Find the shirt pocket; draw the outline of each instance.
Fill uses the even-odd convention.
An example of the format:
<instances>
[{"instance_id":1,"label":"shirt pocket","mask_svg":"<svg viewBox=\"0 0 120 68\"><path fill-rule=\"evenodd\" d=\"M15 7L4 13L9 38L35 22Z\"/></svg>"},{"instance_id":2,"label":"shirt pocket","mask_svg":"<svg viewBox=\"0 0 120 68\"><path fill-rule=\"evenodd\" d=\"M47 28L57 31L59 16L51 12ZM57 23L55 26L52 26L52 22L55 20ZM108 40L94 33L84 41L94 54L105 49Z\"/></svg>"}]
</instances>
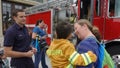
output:
<instances>
[{"instance_id":1,"label":"shirt pocket","mask_svg":"<svg viewBox=\"0 0 120 68\"><path fill-rule=\"evenodd\" d=\"M25 35L21 34L18 34L16 38L18 41L21 41L25 39Z\"/></svg>"}]
</instances>

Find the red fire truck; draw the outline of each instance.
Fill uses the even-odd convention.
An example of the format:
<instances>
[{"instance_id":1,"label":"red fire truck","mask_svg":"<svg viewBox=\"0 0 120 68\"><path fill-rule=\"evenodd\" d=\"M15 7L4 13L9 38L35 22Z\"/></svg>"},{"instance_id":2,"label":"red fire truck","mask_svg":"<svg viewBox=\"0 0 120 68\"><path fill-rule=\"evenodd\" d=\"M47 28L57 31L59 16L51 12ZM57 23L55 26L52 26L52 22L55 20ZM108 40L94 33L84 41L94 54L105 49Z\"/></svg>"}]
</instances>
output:
<instances>
[{"instance_id":1,"label":"red fire truck","mask_svg":"<svg viewBox=\"0 0 120 68\"><path fill-rule=\"evenodd\" d=\"M80 19L85 18L90 20L92 24L98 27L101 33L102 37L103 40L107 40L106 43L106 48L108 51L112 56L118 54L120 54L120 30L119 31L120 27L120 0L78 0L78 18Z\"/></svg>"},{"instance_id":2,"label":"red fire truck","mask_svg":"<svg viewBox=\"0 0 120 68\"><path fill-rule=\"evenodd\" d=\"M57 21L61 20L65 20L68 19L68 20L72 17L76 17L78 19L86 19L90 20L92 24L98 27L102 36L102 40L104 40L106 44L106 48L111 55L112 56L118 54L120 54L120 29L120 0L77 0L77 4L73 7L73 5L71 8L71 4L74 4L68 1L70 0L56 0L54 1L48 2L41 5L38 5L30 8L26 10L26 13L28 13L27 18L27 26L31 28L33 28L36 21L36 20L41 19L43 19L48 25L48 29L49 37L53 37L54 27ZM75 18L71 19L74 20L74 19Z\"/></svg>"}]
</instances>

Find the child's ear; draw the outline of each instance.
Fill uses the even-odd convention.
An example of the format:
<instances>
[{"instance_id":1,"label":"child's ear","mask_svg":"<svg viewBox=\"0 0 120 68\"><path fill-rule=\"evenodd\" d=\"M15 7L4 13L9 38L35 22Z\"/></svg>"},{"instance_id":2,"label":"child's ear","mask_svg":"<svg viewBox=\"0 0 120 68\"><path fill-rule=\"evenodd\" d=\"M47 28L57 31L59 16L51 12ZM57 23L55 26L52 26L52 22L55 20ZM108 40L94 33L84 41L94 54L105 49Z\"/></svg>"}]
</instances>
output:
<instances>
[{"instance_id":1,"label":"child's ear","mask_svg":"<svg viewBox=\"0 0 120 68\"><path fill-rule=\"evenodd\" d=\"M67 38L68 39L72 38L72 33L70 34L69 35Z\"/></svg>"}]
</instances>

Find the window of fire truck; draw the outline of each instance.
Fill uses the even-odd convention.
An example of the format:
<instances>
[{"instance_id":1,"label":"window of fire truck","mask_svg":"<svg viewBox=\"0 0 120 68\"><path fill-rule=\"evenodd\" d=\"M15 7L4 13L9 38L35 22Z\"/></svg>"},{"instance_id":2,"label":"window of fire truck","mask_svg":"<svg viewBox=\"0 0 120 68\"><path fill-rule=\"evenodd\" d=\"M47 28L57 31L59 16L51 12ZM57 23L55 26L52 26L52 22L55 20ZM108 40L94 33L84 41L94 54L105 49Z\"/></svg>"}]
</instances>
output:
<instances>
[{"instance_id":1,"label":"window of fire truck","mask_svg":"<svg viewBox=\"0 0 120 68\"><path fill-rule=\"evenodd\" d=\"M81 0L81 1L80 5L81 3L80 7L81 5L80 10L81 10L80 13L80 18L83 19L89 19L90 17L90 8L91 0Z\"/></svg>"},{"instance_id":2,"label":"window of fire truck","mask_svg":"<svg viewBox=\"0 0 120 68\"><path fill-rule=\"evenodd\" d=\"M81 0L81 9L80 7L81 11L80 16L81 14L80 18L90 19L91 9L91 0ZM101 2L101 0L96 0L95 7L95 16L100 16L101 15L101 11L100 13L101 10L100 8ZM93 10L93 9L92 8L92 10Z\"/></svg>"},{"instance_id":3,"label":"window of fire truck","mask_svg":"<svg viewBox=\"0 0 120 68\"><path fill-rule=\"evenodd\" d=\"M108 16L111 17L120 17L120 0L109 0L109 4L108 7L109 5L109 9Z\"/></svg>"},{"instance_id":4,"label":"window of fire truck","mask_svg":"<svg viewBox=\"0 0 120 68\"><path fill-rule=\"evenodd\" d=\"M101 15L101 11L100 13L101 9L100 10L101 0L96 0L96 4L95 2L96 6L95 5L96 13L96 14L94 15L99 16Z\"/></svg>"}]
</instances>

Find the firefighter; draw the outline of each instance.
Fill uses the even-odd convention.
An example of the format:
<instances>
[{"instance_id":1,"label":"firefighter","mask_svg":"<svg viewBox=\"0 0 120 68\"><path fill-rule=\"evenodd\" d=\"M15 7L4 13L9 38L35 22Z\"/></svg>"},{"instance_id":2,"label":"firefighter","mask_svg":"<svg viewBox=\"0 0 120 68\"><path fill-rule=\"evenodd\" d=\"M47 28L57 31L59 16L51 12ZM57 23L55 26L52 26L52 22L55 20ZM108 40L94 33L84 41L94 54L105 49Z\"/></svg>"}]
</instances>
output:
<instances>
[{"instance_id":1,"label":"firefighter","mask_svg":"<svg viewBox=\"0 0 120 68\"><path fill-rule=\"evenodd\" d=\"M24 10L22 9L17 9L13 11L12 16L15 22L14 23L11 27L8 28L5 34L4 41L4 53L6 57L11 57L11 67L14 68L34 68L34 64L32 58L32 57L36 51L36 49L32 48L31 49L30 43L31 43L29 34L26 25L25 27L26 19L26 15Z\"/></svg>"}]
</instances>

